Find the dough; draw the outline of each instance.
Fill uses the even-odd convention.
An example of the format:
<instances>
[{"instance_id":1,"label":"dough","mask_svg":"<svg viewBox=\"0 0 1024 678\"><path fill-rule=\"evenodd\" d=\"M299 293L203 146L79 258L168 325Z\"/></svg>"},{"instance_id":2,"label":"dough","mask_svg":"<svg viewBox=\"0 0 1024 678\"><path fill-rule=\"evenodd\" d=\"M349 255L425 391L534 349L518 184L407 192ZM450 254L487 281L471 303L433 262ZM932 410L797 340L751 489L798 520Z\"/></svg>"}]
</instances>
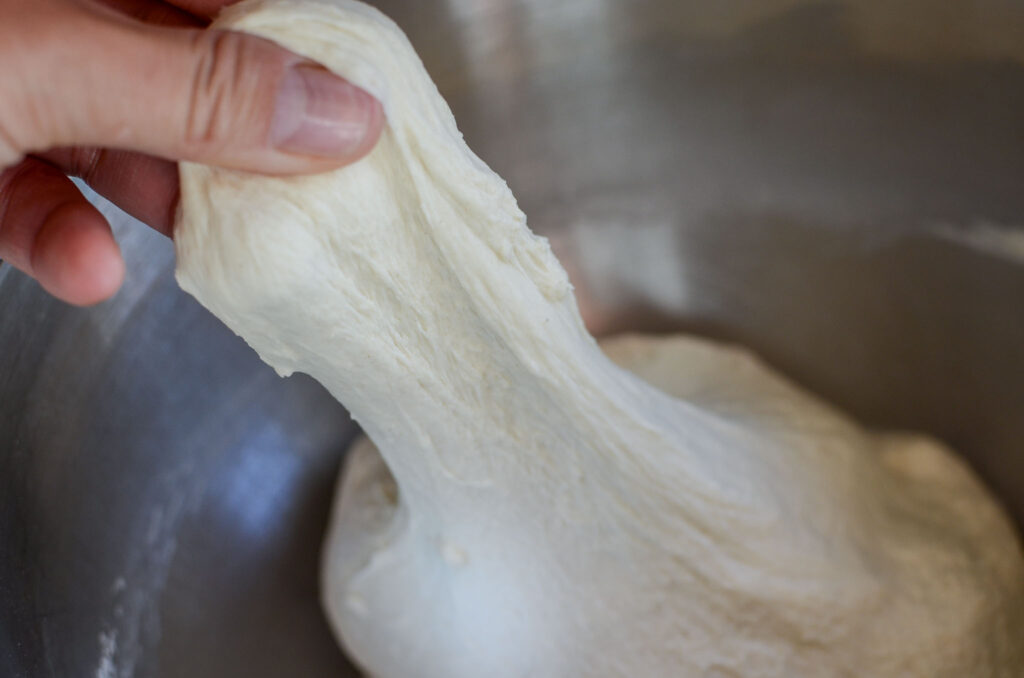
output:
<instances>
[{"instance_id":1,"label":"dough","mask_svg":"<svg viewBox=\"0 0 1024 678\"><path fill-rule=\"evenodd\" d=\"M811 676L1011 677L1024 675L1024 557L1009 521L966 467L940 444L919 436L874 434L771 373L745 351L683 338L621 337L601 349L584 329L565 273L543 239L532 234L506 185L465 144L448 109L401 31L373 8L346 0L250 0L228 10L216 24L265 36L330 67L382 99L389 124L376 150L356 165L320 176L275 179L184 163L177 240L179 282L284 375L300 370L316 377L349 409L376 445L360 442L347 461L324 558L324 600L330 622L350 655L376 678L787 678Z\"/></svg>"}]
</instances>

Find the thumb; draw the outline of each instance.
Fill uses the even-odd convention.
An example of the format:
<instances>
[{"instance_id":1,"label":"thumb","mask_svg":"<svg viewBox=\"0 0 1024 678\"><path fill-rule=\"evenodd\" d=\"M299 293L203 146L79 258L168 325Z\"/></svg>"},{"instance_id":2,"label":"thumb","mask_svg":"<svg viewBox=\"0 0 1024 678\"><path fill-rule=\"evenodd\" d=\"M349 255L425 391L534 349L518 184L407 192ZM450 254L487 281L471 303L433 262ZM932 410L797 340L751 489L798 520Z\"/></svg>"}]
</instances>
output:
<instances>
[{"instance_id":1,"label":"thumb","mask_svg":"<svg viewBox=\"0 0 1024 678\"><path fill-rule=\"evenodd\" d=\"M254 36L226 31L155 27L81 9L73 27L50 24L51 39L41 48L37 42L25 64L13 93L6 93L10 117L0 128L14 142L16 155L61 146L100 146L134 150L175 160L181 159L270 174L284 174L323 171L355 161L373 148L383 125L382 107L372 96L321 67L270 42Z\"/></svg>"}]
</instances>

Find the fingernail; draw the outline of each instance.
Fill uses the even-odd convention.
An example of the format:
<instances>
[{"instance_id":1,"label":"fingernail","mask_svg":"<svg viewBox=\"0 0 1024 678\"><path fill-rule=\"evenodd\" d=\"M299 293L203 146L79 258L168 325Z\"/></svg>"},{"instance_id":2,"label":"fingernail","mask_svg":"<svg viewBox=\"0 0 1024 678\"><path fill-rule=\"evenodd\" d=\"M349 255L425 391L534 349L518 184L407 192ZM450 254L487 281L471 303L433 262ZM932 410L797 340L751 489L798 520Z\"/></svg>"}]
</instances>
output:
<instances>
[{"instance_id":1,"label":"fingernail","mask_svg":"<svg viewBox=\"0 0 1024 678\"><path fill-rule=\"evenodd\" d=\"M368 93L320 67L307 64L291 67L284 78L277 97L269 139L277 149L290 153L328 157L342 157L352 154L363 144L380 111L380 104Z\"/></svg>"}]
</instances>

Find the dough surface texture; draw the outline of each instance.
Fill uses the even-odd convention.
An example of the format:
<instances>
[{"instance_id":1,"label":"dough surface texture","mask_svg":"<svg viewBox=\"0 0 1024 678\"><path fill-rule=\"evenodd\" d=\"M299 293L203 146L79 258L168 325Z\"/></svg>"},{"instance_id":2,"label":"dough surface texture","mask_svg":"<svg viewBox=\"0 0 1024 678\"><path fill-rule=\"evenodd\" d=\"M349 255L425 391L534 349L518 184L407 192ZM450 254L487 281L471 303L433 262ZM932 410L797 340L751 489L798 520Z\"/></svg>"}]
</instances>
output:
<instances>
[{"instance_id":1,"label":"dough surface texture","mask_svg":"<svg viewBox=\"0 0 1024 678\"><path fill-rule=\"evenodd\" d=\"M323 590L328 618L346 650L367 673L378 678L672 678L929 677L1020 678L1024 661L1024 562L1013 526L964 464L940 444L920 436L875 434L769 371L747 352L692 339L621 337L599 348L581 322L569 281L545 240L532 234L507 185L467 148L450 112L402 32L366 5L344 0L249 0L225 12L216 26L256 33L318 61L380 98L389 122L376 150L353 166L319 176L275 179L184 163L181 169L181 206L176 232L179 282L284 376L297 370L312 375L349 409L373 442L359 442L347 459L324 557Z\"/></svg>"}]
</instances>

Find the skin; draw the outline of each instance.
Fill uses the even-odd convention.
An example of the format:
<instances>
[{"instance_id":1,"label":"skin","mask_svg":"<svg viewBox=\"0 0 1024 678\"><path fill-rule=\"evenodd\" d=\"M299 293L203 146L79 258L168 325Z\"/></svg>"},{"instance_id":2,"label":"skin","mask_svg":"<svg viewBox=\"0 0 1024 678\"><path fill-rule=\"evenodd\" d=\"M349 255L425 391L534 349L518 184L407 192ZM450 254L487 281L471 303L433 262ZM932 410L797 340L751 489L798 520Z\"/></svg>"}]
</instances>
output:
<instances>
[{"instance_id":1,"label":"skin","mask_svg":"<svg viewBox=\"0 0 1024 678\"><path fill-rule=\"evenodd\" d=\"M107 220L79 192L67 175L77 176L133 216L170 237L178 193L178 159L279 176L326 171L354 162L373 149L385 119L378 102L299 56L254 36L204 29L227 0L0 0L0 146L0 258L35 278L47 291L73 305L91 305L113 296L123 281L125 266ZM301 142L279 123L283 100L296 101L294 82L319 82L314 89L299 87L301 101L313 101L329 85L334 104L316 109L328 132ZM341 128L333 117L358 122Z\"/></svg>"}]
</instances>

